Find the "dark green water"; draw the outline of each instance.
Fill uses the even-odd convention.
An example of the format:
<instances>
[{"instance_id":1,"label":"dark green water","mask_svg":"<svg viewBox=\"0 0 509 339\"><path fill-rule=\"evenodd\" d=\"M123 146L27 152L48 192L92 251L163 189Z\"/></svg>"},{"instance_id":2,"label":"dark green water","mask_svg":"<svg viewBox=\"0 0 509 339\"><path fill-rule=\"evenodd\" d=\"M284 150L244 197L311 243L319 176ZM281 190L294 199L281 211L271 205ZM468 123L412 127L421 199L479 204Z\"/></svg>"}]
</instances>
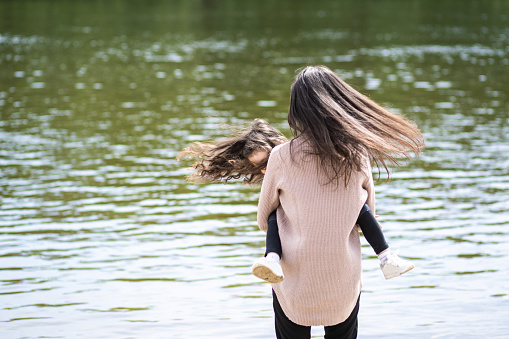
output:
<instances>
[{"instance_id":1,"label":"dark green water","mask_svg":"<svg viewBox=\"0 0 509 339\"><path fill-rule=\"evenodd\" d=\"M233 184L192 185L185 182L185 163L176 162L175 155L190 142L224 136L221 124L243 124L261 116L290 136L286 121L290 85L297 69L309 64L325 64L370 97L415 120L426 136L427 148L420 158L394 171L392 182L377 184L377 211L391 246L415 262L416 268L406 275L386 282L363 238L364 281L359 334L360 338L503 338L509 335L508 259L509 233L509 2L503 1L72 1L0 1L0 186L2 190L0 216L0 330L3 338L273 338L270 286L250 275L251 262L263 253L264 238L255 221L259 188ZM313 329L313 337L322 337L321 329Z\"/></svg>"}]
</instances>

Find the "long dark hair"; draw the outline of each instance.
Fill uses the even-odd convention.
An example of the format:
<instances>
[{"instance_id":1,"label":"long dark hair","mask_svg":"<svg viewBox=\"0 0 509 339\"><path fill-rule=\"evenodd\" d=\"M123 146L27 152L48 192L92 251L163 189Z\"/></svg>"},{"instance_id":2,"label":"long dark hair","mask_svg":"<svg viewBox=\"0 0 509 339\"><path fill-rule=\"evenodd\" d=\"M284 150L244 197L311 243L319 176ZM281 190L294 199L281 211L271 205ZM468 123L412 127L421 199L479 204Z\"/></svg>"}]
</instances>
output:
<instances>
[{"instance_id":1,"label":"long dark hair","mask_svg":"<svg viewBox=\"0 0 509 339\"><path fill-rule=\"evenodd\" d=\"M397 158L404 157L409 159L411 153L418 154L424 148L424 139L421 133L414 123L402 116L388 111L353 88L328 68L324 66L307 66L297 76L291 88L291 98L288 118L288 122L294 136L301 135L309 140L311 147L310 153L318 156L329 182L338 182L338 178L343 178L346 185L353 171L360 171L362 167L362 156L369 155L378 168L383 167L389 175L387 162L396 165L401 165Z\"/></svg>"},{"instance_id":2,"label":"long dark hair","mask_svg":"<svg viewBox=\"0 0 509 339\"><path fill-rule=\"evenodd\" d=\"M289 141L282 133L273 127L266 121L262 119L255 119L248 127L240 128L229 127L236 131L228 137L222 140L205 143L199 142L194 142L186 148L181 151L177 157L178 161L182 158L195 158L196 160L192 167L196 171L188 176L188 180L195 182L227 182L233 179L243 179L244 183L249 184L253 184L261 182L264 176L261 170L266 167L267 158L255 167L248 159L251 154L256 151L263 150L269 154L275 146Z\"/></svg>"}]
</instances>

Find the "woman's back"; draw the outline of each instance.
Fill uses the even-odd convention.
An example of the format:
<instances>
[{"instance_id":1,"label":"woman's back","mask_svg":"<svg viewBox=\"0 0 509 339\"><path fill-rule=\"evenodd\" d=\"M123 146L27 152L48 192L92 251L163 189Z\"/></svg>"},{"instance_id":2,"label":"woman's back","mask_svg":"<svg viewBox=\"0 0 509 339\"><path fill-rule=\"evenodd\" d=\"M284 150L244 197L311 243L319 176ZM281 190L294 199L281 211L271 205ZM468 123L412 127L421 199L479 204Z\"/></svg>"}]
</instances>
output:
<instances>
[{"instance_id":1,"label":"woman's back","mask_svg":"<svg viewBox=\"0 0 509 339\"><path fill-rule=\"evenodd\" d=\"M373 211L375 207L372 176L368 158L364 157L363 172L353 172L347 185L342 181L338 181L337 185L327 184L328 179L320 167L321 163L317 157L306 153L310 146L304 137L300 137L289 143L276 147L271 154L261 191L258 215L258 222L262 230L266 225L267 216L278 206L277 215L283 252L281 264L285 273L285 280L272 286L285 313L292 321L301 325L332 325L342 322L349 316L357 301L361 286L361 258L359 233L355 224L361 208L367 201Z\"/></svg>"}]
</instances>

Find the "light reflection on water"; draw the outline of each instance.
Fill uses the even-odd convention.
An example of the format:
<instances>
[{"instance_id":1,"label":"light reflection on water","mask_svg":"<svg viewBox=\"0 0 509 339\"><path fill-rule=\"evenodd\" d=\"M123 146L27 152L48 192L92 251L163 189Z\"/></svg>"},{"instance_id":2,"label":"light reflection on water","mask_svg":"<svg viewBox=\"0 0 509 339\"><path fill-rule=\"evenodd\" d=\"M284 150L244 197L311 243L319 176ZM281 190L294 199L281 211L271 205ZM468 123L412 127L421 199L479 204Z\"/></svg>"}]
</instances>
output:
<instances>
[{"instance_id":1,"label":"light reflection on water","mask_svg":"<svg viewBox=\"0 0 509 339\"><path fill-rule=\"evenodd\" d=\"M364 288L360 318L361 337L502 337L508 334L508 275L507 271L509 163L507 81L507 26L486 23L474 35L468 20L453 24L421 25L414 42L401 30L378 26L375 38L355 25L335 27L334 14L317 12L315 24L291 34L275 25L270 38L249 26L237 30L228 26L188 32L172 26L174 34L145 29L143 34L127 33L102 22L95 27L60 24L61 32L29 31L7 23L0 32L0 137L1 151L0 270L1 326L6 338L71 337L79 335L92 338L240 338L273 338L270 287L250 275L250 265L263 251L264 239L255 222L259 187L247 187L239 183L199 185L185 183L186 172L174 157L189 142L223 136L222 124L240 124L262 116L289 135L285 120L289 89L295 69L309 63L325 63L372 97L415 119L428 139L425 154L405 167L394 171L392 182L377 184L378 212L391 245L416 262L416 269L403 277L385 282L370 248L363 242ZM293 27L292 21L280 19L279 25ZM492 22L505 22L492 12ZM330 16L328 29L320 26ZM321 335L320 329L313 329L314 338Z\"/></svg>"}]
</instances>

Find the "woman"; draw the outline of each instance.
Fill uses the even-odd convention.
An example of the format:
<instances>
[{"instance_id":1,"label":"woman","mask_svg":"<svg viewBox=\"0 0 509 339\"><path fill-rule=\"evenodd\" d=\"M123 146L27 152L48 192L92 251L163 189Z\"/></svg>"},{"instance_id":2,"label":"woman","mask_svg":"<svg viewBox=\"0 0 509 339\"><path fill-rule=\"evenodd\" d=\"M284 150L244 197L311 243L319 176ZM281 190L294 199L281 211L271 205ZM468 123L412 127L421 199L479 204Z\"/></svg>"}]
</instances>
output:
<instances>
[{"instance_id":1,"label":"woman","mask_svg":"<svg viewBox=\"0 0 509 339\"><path fill-rule=\"evenodd\" d=\"M267 220L271 212L276 209L283 255L281 259L281 265L285 273L285 280L273 285L276 337L292 339L310 338L311 326L325 325L325 338L357 338L357 317L361 287L361 248L356 221L365 202L375 214L375 199L370 160L387 170L386 160L397 165L396 156L408 156L410 152L419 153L423 146L423 137L415 125L404 118L386 110L349 86L329 69L323 66L310 66L302 70L297 76L291 88L291 98L288 121L295 137L291 142L275 147L270 154L261 190L258 211L258 224L261 230L267 231Z\"/></svg>"}]
</instances>

